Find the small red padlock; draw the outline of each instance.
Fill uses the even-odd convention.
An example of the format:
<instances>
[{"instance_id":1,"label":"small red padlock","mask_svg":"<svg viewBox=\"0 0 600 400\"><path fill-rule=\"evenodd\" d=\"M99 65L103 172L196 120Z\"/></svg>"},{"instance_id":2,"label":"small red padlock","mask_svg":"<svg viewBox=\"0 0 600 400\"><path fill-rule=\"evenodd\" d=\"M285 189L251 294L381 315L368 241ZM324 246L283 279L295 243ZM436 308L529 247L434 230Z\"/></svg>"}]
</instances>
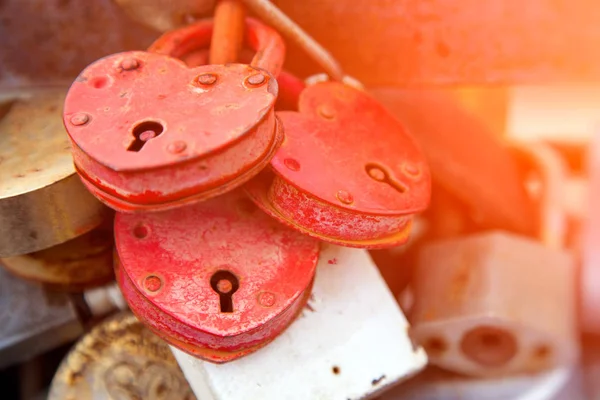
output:
<instances>
[{"instance_id":1,"label":"small red padlock","mask_svg":"<svg viewBox=\"0 0 600 400\"><path fill-rule=\"evenodd\" d=\"M237 189L216 199L186 207L157 213L117 214L115 225L116 246L118 257L116 272L121 289L133 312L155 332L169 343L194 356L217 363L236 359L254 351L270 342L290 324L304 306L310 294L319 252L319 243L313 239L285 227L263 213Z\"/></svg>"},{"instance_id":2,"label":"small red padlock","mask_svg":"<svg viewBox=\"0 0 600 400\"><path fill-rule=\"evenodd\" d=\"M412 216L426 208L430 197L430 172L421 151L400 123L375 100L361 90L336 82L321 82L308 87L300 95L298 112L278 112L286 133L284 142L271 163L272 171L265 171L246 185L248 193L258 205L270 215L304 233L325 241L351 247L380 248L402 244L408 239Z\"/></svg>"},{"instance_id":3,"label":"small red padlock","mask_svg":"<svg viewBox=\"0 0 600 400\"><path fill-rule=\"evenodd\" d=\"M234 64L205 66L189 68L181 61L160 53L167 53L175 57L210 44L212 21L208 20L166 35L157 41L148 52L126 52L106 57L87 67L71 86L65 103L64 122L72 142L74 162L85 185L94 195L111 207L121 212L164 210L206 199L233 189L257 174L269 162L284 136L273 110L279 88L275 77L280 71L284 55L283 40L274 30L251 19L247 19L247 44L258 52L251 65Z\"/></svg>"}]
</instances>

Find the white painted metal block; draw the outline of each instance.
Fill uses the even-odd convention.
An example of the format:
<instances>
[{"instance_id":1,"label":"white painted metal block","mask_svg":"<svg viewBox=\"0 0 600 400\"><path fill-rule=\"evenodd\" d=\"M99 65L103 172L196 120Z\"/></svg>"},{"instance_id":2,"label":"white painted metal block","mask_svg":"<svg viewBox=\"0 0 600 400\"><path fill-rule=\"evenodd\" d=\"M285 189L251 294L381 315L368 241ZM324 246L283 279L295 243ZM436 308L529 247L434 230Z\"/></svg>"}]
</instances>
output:
<instances>
[{"instance_id":1,"label":"white painted metal block","mask_svg":"<svg viewBox=\"0 0 600 400\"><path fill-rule=\"evenodd\" d=\"M351 400L372 398L423 369L427 361L424 351L419 348L415 349L407 333L409 325L366 250L324 245L318 266L312 297L302 314L284 333L264 348L244 358L225 364L214 364L196 359L174 348L173 352L197 397L203 400L308 400Z\"/></svg>"}]
</instances>

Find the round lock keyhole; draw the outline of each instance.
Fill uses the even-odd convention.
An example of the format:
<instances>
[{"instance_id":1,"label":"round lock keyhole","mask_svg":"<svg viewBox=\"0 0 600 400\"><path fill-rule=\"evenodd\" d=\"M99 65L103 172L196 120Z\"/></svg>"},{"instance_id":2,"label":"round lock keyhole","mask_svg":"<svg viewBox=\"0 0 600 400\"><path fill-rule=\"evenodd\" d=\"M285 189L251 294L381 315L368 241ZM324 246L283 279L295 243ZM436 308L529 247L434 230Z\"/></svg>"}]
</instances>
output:
<instances>
[{"instance_id":1,"label":"round lock keyhole","mask_svg":"<svg viewBox=\"0 0 600 400\"><path fill-rule=\"evenodd\" d=\"M239 282L236 276L229 271L224 270L220 270L213 274L210 281L211 288L219 295L220 305L220 311L224 313L229 313L233 312L233 294L239 289Z\"/></svg>"}]
</instances>

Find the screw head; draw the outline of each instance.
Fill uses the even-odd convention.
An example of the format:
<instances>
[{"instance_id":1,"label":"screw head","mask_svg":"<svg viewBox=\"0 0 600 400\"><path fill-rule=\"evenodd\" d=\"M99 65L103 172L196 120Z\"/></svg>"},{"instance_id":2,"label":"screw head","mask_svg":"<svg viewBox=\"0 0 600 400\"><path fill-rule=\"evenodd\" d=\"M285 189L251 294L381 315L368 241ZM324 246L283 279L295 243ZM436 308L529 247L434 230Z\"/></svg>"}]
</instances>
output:
<instances>
[{"instance_id":1,"label":"screw head","mask_svg":"<svg viewBox=\"0 0 600 400\"><path fill-rule=\"evenodd\" d=\"M152 292L157 292L162 286L162 282L160 278L154 275L150 275L145 278L144 282L144 286L147 291Z\"/></svg>"},{"instance_id":2,"label":"screw head","mask_svg":"<svg viewBox=\"0 0 600 400\"><path fill-rule=\"evenodd\" d=\"M346 191L342 190L339 190L336 195L339 201L345 204L349 204L353 203L353 199L354 200L352 195Z\"/></svg>"},{"instance_id":3,"label":"screw head","mask_svg":"<svg viewBox=\"0 0 600 400\"><path fill-rule=\"evenodd\" d=\"M178 154L184 151L187 147L186 143L183 141L178 140L171 143L167 146L167 151L168 151L173 154Z\"/></svg>"},{"instance_id":4,"label":"screw head","mask_svg":"<svg viewBox=\"0 0 600 400\"><path fill-rule=\"evenodd\" d=\"M403 171L408 175L412 177L416 177L420 176L421 172L421 171L420 167L416 164L407 162L403 164Z\"/></svg>"},{"instance_id":5,"label":"screw head","mask_svg":"<svg viewBox=\"0 0 600 400\"><path fill-rule=\"evenodd\" d=\"M82 126L88 123L90 119L89 115L84 113L75 113L70 119L71 124L75 126Z\"/></svg>"},{"instance_id":6,"label":"screw head","mask_svg":"<svg viewBox=\"0 0 600 400\"><path fill-rule=\"evenodd\" d=\"M318 112L322 118L329 120L333 119L335 116L335 110L330 106L326 104L322 105L318 108Z\"/></svg>"},{"instance_id":7,"label":"screw head","mask_svg":"<svg viewBox=\"0 0 600 400\"><path fill-rule=\"evenodd\" d=\"M276 300L276 295L270 292L261 292L258 297L258 301L261 306L266 307L271 307L275 304Z\"/></svg>"},{"instance_id":8,"label":"screw head","mask_svg":"<svg viewBox=\"0 0 600 400\"><path fill-rule=\"evenodd\" d=\"M291 158L288 158L284 159L284 165L289 169L293 171L299 171L300 169L300 163L296 160Z\"/></svg>"},{"instance_id":9,"label":"screw head","mask_svg":"<svg viewBox=\"0 0 600 400\"><path fill-rule=\"evenodd\" d=\"M196 82L201 85L205 86L209 86L215 84L217 80L217 76L215 74L211 73L207 73L200 75L196 78Z\"/></svg>"},{"instance_id":10,"label":"screw head","mask_svg":"<svg viewBox=\"0 0 600 400\"><path fill-rule=\"evenodd\" d=\"M129 71L137 69L140 65L139 61L137 59L130 57L126 57L121 63L121 68L124 70Z\"/></svg>"},{"instance_id":11,"label":"screw head","mask_svg":"<svg viewBox=\"0 0 600 400\"><path fill-rule=\"evenodd\" d=\"M253 86L259 86L265 83L266 79L264 75L259 73L255 74L248 77L247 80L248 85Z\"/></svg>"}]
</instances>

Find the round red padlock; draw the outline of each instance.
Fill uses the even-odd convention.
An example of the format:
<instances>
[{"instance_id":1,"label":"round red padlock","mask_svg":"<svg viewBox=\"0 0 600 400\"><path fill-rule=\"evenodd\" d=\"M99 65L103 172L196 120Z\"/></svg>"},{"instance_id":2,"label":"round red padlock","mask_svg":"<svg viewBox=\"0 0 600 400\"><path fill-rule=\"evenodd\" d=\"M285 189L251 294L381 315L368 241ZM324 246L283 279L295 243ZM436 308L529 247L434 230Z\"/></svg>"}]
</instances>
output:
<instances>
[{"instance_id":1,"label":"round red padlock","mask_svg":"<svg viewBox=\"0 0 600 400\"><path fill-rule=\"evenodd\" d=\"M283 58L283 44L276 32L254 21L248 23L250 39L258 52L251 65L236 64L212 65L189 68L181 61L158 52L166 52L178 56L210 41L212 21L204 21L178 33L163 37L153 45L150 52L126 52L106 57L87 67L71 86L65 102L64 121L73 145L73 157L77 170L88 189L104 203L120 212L165 210L207 199L233 189L251 178L266 166L281 142L283 133L274 111L278 88L274 75L279 73Z\"/></svg>"},{"instance_id":2,"label":"round red padlock","mask_svg":"<svg viewBox=\"0 0 600 400\"><path fill-rule=\"evenodd\" d=\"M263 213L242 193L236 190L218 198L186 207L159 213L118 214L115 223L115 236L118 259L116 273L121 290L133 312L151 329L169 343L194 356L213 362L226 362L246 355L269 343L289 325L302 309L310 294L319 252L318 241L287 228Z\"/></svg>"},{"instance_id":3,"label":"round red padlock","mask_svg":"<svg viewBox=\"0 0 600 400\"><path fill-rule=\"evenodd\" d=\"M409 237L412 215L427 208L430 196L430 173L423 155L412 138L399 122L386 111L378 102L362 91L337 82L323 82L308 87L301 93L298 112L277 112L286 132L284 143L271 161L272 170L264 171L246 185L247 193L267 213L301 232L325 241L351 247L380 248L403 244Z\"/></svg>"}]
</instances>

